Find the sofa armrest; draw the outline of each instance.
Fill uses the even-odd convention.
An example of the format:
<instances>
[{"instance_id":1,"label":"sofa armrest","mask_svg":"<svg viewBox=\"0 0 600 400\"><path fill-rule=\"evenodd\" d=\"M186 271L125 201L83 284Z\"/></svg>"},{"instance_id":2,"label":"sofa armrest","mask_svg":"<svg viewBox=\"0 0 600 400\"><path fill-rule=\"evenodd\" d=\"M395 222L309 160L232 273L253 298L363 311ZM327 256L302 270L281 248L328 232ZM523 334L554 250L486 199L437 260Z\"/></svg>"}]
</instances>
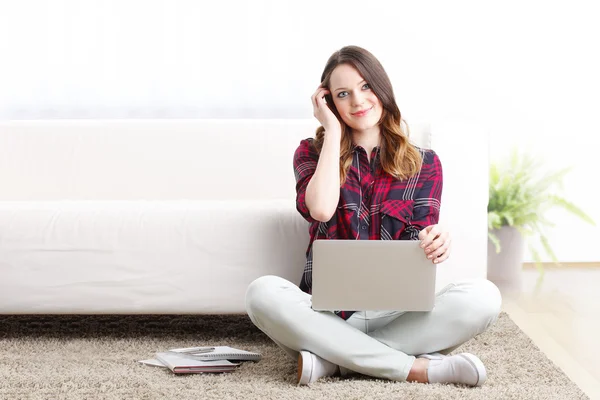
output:
<instances>
[{"instance_id":1,"label":"sofa armrest","mask_svg":"<svg viewBox=\"0 0 600 400\"><path fill-rule=\"evenodd\" d=\"M489 192L489 155L487 131L475 123L456 120L446 120L432 123L432 148L439 155L444 171L444 183L440 221L450 232L453 239L451 257L445 262L438 268L438 287L442 287L452 281L477 278L485 278L487 274L487 208Z\"/></svg>"}]
</instances>

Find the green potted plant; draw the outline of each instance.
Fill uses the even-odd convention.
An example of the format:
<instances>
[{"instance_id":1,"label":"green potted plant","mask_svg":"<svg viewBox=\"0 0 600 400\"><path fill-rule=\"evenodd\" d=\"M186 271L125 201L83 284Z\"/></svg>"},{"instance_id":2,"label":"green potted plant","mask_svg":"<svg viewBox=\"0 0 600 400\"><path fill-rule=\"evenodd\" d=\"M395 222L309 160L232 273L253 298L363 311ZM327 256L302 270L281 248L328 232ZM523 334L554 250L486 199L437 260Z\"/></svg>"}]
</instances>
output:
<instances>
[{"instance_id":1,"label":"green potted plant","mask_svg":"<svg viewBox=\"0 0 600 400\"><path fill-rule=\"evenodd\" d=\"M547 211L554 208L561 208L595 226L594 221L577 206L561 196L563 178L569 172L570 168L547 172L543 168L542 162L527 153L520 154L515 148L508 160L490 164L488 216L488 278L504 291L519 291L521 287L521 273L526 244L542 277L544 272L541 261L542 250L558 265L558 261L547 238L547 230L555 225L546 216Z\"/></svg>"}]
</instances>

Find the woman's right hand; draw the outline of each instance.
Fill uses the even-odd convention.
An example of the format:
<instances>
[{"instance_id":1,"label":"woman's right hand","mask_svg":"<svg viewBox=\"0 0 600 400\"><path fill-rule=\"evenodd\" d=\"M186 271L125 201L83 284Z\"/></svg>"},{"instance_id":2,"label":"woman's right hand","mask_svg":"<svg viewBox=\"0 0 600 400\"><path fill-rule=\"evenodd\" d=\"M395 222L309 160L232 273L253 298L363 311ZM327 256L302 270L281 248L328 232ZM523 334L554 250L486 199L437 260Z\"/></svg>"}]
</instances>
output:
<instances>
[{"instance_id":1,"label":"woman's right hand","mask_svg":"<svg viewBox=\"0 0 600 400\"><path fill-rule=\"evenodd\" d=\"M339 121L335 115L331 110L328 105L325 99L325 95L330 94L330 91L326 88L319 86L317 90L312 97L313 108L314 110L313 114L315 118L319 121L327 133L336 130L341 132L341 125Z\"/></svg>"}]
</instances>

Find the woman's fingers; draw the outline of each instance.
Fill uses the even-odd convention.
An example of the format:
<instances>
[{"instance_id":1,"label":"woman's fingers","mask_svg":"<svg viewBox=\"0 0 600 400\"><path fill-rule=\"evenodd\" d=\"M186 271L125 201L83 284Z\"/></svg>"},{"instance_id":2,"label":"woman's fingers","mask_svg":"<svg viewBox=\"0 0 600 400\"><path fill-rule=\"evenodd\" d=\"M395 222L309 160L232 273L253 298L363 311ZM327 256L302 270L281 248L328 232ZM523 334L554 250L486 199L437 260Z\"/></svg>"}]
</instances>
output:
<instances>
[{"instance_id":1,"label":"woman's fingers","mask_svg":"<svg viewBox=\"0 0 600 400\"><path fill-rule=\"evenodd\" d=\"M430 242L430 244L425 243L427 244L424 250L426 255L428 256L433 252L440 248L448 238L448 233L446 232L442 232Z\"/></svg>"},{"instance_id":2,"label":"woman's fingers","mask_svg":"<svg viewBox=\"0 0 600 400\"><path fill-rule=\"evenodd\" d=\"M311 98L312 98L313 106L318 106L318 97L320 92L322 92L323 88L321 87L319 87L313 94Z\"/></svg>"},{"instance_id":3,"label":"woman's fingers","mask_svg":"<svg viewBox=\"0 0 600 400\"><path fill-rule=\"evenodd\" d=\"M448 259L449 255L450 255L451 251L450 243L448 243L442 254L435 258L433 260L434 263L438 264Z\"/></svg>"},{"instance_id":4,"label":"woman's fingers","mask_svg":"<svg viewBox=\"0 0 600 400\"><path fill-rule=\"evenodd\" d=\"M424 229L420 232L419 237L421 240L421 247L425 248L425 252L427 255L427 249L438 236L440 235L441 231L438 225L431 225Z\"/></svg>"},{"instance_id":5,"label":"woman's fingers","mask_svg":"<svg viewBox=\"0 0 600 400\"><path fill-rule=\"evenodd\" d=\"M326 102L324 96L329 93L329 90L325 88L321 87L319 87L316 92L315 92L311 98L312 99L313 107L318 108L319 108L320 104L325 104Z\"/></svg>"},{"instance_id":6,"label":"woman's fingers","mask_svg":"<svg viewBox=\"0 0 600 400\"><path fill-rule=\"evenodd\" d=\"M318 109L317 96L320 90L318 89L311 97L312 102L313 106L315 109L315 111L317 107Z\"/></svg>"},{"instance_id":7,"label":"woman's fingers","mask_svg":"<svg viewBox=\"0 0 600 400\"><path fill-rule=\"evenodd\" d=\"M440 256L441 255L449 248L450 244L450 240L449 238L445 240L440 242L439 246L433 250L428 253L427 256L428 259L434 259Z\"/></svg>"}]
</instances>

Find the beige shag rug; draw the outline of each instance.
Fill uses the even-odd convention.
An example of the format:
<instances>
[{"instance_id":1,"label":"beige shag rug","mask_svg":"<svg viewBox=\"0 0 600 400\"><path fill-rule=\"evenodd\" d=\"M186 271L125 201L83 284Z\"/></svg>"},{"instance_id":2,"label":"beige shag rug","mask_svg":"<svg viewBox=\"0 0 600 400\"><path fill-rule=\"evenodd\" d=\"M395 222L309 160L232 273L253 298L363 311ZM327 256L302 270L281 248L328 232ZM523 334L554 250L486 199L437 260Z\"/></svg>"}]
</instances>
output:
<instances>
[{"instance_id":1,"label":"beige shag rug","mask_svg":"<svg viewBox=\"0 0 600 400\"><path fill-rule=\"evenodd\" d=\"M344 378L326 378L307 387L296 387L296 363L251 324L246 315L205 316L0 316L0 399L219 399L457 399L587 399L583 392L556 367L504 313L490 330L465 344L454 352L470 351L482 359L488 369L488 380L482 388L472 388L453 385L430 385L384 381L360 375ZM138 364L137 360L152 358L155 352L177 347L188 347L202 345L227 345L262 353L263 359L256 363L245 363L233 373L176 376L166 369Z\"/></svg>"}]
</instances>

